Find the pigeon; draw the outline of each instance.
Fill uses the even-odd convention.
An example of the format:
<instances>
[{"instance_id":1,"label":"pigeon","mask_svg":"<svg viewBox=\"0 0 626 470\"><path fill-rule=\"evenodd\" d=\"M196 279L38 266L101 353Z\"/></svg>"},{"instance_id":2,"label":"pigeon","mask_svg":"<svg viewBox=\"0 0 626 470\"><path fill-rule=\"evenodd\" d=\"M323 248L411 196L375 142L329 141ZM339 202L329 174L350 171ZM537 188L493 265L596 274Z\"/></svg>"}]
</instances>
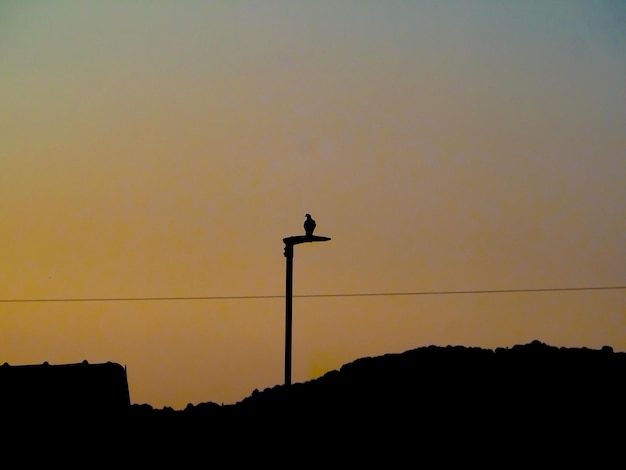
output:
<instances>
[{"instance_id":1,"label":"pigeon","mask_svg":"<svg viewBox=\"0 0 626 470\"><path fill-rule=\"evenodd\" d=\"M304 223L304 227L306 235L307 236L312 236L314 231L316 227L316 223L314 219L312 219L310 214L306 214L305 217L306 217L306 221Z\"/></svg>"}]
</instances>

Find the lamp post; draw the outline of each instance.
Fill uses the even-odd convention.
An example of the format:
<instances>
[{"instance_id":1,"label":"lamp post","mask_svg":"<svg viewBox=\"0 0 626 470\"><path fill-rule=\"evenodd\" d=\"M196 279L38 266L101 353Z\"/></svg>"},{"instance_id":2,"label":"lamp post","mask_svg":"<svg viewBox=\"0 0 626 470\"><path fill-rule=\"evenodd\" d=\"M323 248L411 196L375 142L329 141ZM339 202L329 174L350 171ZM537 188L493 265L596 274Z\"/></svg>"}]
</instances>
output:
<instances>
[{"instance_id":1,"label":"lamp post","mask_svg":"<svg viewBox=\"0 0 626 470\"><path fill-rule=\"evenodd\" d=\"M286 302L285 339L285 385L291 385L291 366L292 336L292 303L293 293L292 289L293 281L293 263L294 245L304 243L328 241L329 237L318 236L312 235L284 237L283 242L285 243L284 254L286 258Z\"/></svg>"}]
</instances>

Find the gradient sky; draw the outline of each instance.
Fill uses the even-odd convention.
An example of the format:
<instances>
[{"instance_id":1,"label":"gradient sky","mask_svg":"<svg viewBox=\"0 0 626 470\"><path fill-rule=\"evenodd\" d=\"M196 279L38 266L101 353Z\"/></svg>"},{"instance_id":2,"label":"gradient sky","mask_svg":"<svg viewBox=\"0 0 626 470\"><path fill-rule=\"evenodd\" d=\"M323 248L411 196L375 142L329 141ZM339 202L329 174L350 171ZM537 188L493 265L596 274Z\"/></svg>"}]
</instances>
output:
<instances>
[{"instance_id":1,"label":"gradient sky","mask_svg":"<svg viewBox=\"0 0 626 470\"><path fill-rule=\"evenodd\" d=\"M21 299L285 295L285 265L282 238L303 233L304 214L310 212L318 222L317 234L333 237L331 242L296 246L294 262L294 294L337 294L613 286L626 285L626 3L619 0L468 0L183 1L8 1L0 4L0 212L0 363L118 362L127 366L132 402L177 408L208 401L231 403L283 381L284 299L75 302L4 302ZM294 298L293 380L306 381L359 357L398 352L430 344L505 347L538 339L551 345L626 348L626 290L603 291L312 298Z\"/></svg>"}]
</instances>

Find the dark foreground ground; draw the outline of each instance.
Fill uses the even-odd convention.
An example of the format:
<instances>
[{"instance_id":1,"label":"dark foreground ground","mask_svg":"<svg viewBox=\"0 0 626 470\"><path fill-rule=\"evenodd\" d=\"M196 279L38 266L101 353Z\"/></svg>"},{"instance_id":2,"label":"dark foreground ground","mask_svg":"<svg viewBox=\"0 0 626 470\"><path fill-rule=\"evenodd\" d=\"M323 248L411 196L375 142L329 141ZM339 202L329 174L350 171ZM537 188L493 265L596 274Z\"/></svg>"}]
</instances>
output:
<instances>
[{"instance_id":1,"label":"dark foreground ground","mask_svg":"<svg viewBox=\"0 0 626 470\"><path fill-rule=\"evenodd\" d=\"M158 411L146 404L104 409L83 406L80 410L38 409L14 409L3 417L3 455L22 466L58 463L73 467L115 466L228 467L269 464L280 467L343 466L350 468L363 465L388 468L426 468L473 464L502 468L525 466L542 467L585 466L594 468L623 467L626 457L626 353L615 353L609 346L600 350L555 348L536 341L531 344L493 350L461 347L429 347L378 357L360 359L318 379L289 387L279 386L255 393L234 406L203 403L178 412L167 408Z\"/></svg>"}]
</instances>

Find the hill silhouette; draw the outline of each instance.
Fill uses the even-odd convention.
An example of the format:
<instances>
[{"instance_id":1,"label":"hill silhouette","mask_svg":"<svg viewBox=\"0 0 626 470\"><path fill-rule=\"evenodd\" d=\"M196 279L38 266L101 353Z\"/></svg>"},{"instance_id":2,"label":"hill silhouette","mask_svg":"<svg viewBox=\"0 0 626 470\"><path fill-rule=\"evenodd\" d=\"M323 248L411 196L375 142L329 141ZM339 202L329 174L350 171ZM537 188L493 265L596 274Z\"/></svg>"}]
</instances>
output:
<instances>
[{"instance_id":1,"label":"hill silhouette","mask_svg":"<svg viewBox=\"0 0 626 470\"><path fill-rule=\"evenodd\" d=\"M594 350L586 348L558 348L535 341L529 344L494 350L457 346L419 348L402 353L359 359L317 379L287 387L282 385L255 392L237 404L224 406L208 402L182 410L153 410L147 405L133 407L133 422L142 429L147 424L154 440L167 436L164 441L175 447L188 445L202 447L212 441L215 450L222 450L235 442L247 449L255 448L259 455L279 458L281 442L291 455L310 455L323 448L324 455L341 456L349 462L414 463L435 458L438 463L500 463L524 460L559 463L578 460L583 454L592 455L595 463L621 454L619 442L624 436L622 423L626 417L626 353L615 353L610 347Z\"/></svg>"},{"instance_id":2,"label":"hill silhouette","mask_svg":"<svg viewBox=\"0 0 626 470\"><path fill-rule=\"evenodd\" d=\"M558 348L534 341L530 344L492 350L459 346L428 346L400 353L359 359L314 380L289 386L282 385L255 392L236 404L221 406L211 402L189 405L184 410L154 409L148 404L128 406L120 418L82 423L81 433L94 437L83 441L82 448L96 442L106 446L109 458L133 458L142 464L170 462L179 466L194 465L199 461L234 465L252 463L374 464L386 466L471 463L496 465L581 463L585 458L592 459L594 467L622 456L626 410L626 353L614 352L608 345L599 350L584 348Z\"/></svg>"}]
</instances>

